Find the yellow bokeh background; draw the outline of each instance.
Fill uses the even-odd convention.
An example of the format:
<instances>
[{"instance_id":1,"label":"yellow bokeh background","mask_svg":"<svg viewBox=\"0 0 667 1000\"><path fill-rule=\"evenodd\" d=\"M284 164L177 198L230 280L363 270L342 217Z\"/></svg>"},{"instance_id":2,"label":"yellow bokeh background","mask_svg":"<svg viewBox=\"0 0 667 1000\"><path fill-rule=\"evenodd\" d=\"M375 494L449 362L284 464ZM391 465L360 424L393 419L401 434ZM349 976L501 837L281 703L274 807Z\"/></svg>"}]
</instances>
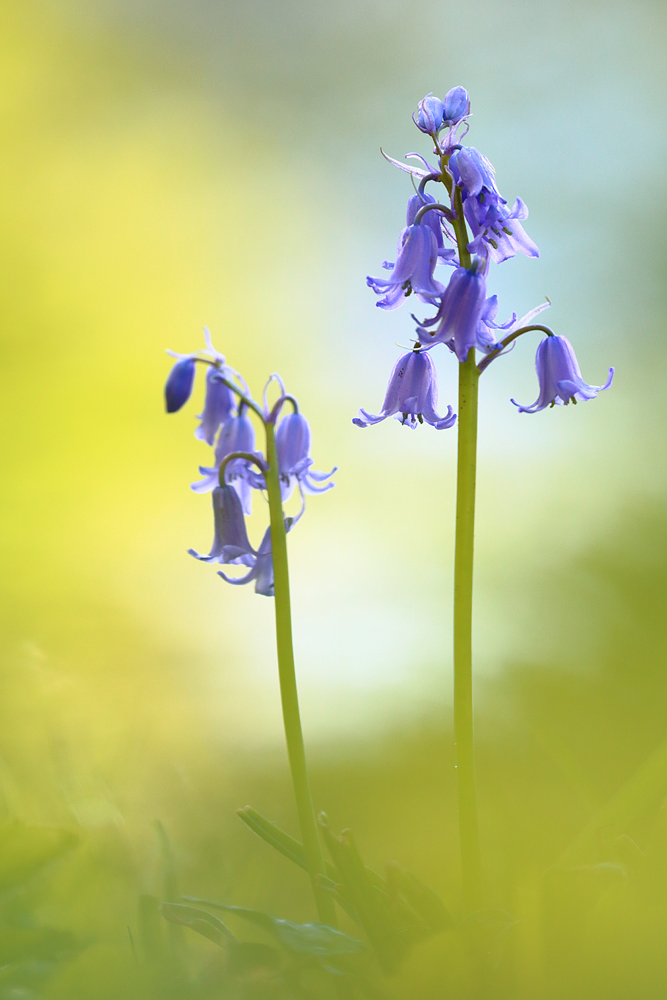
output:
<instances>
[{"instance_id":1,"label":"yellow bokeh background","mask_svg":"<svg viewBox=\"0 0 667 1000\"><path fill-rule=\"evenodd\" d=\"M609 364L618 366L614 388L585 405L520 416L508 399L534 400L533 343L522 343L484 376L481 418L475 636L484 835L495 903L529 907L531 880L665 737L664 628L661 611L667 591L664 434L664 10L659 3L526 4L375 3L145 3L29 0L0 8L2 285L3 629L0 701L0 806L5 816L77 829L85 846L56 872L49 912L57 924L96 928L101 969L133 918L137 891L160 892L154 820L166 824L189 889L308 917L307 885L292 890L289 870L273 866L232 815L248 799L295 831L281 738L271 601L226 585L185 551L207 548L212 530L209 501L188 489L210 452L192 436L202 386L185 411L166 417L161 399L170 349L186 352L202 347L202 326L259 395L269 373L279 371L312 423L316 468L339 466L334 492L312 499L290 543L298 672L318 805L361 832L375 866L396 855L444 893L458 893L450 724L454 432L402 429L393 421L361 432L350 423L358 405L377 412L392 363L413 332L406 310L381 315L363 279L393 253L411 183L378 156L428 149L409 117L423 93L465 83L474 100L470 139L492 159L505 197L523 196L532 211L526 227L542 249L540 261L511 260L496 271L502 318L551 298L545 321L574 341L586 380L602 385ZM441 406L454 401L456 373L444 353L438 359ZM257 498L250 531L261 538L267 511ZM98 995L64 980L53 995ZM651 825L645 815L631 832L640 841ZM520 987L530 995L534 955ZM525 833L512 840L512 818L519 815Z\"/></svg>"}]
</instances>

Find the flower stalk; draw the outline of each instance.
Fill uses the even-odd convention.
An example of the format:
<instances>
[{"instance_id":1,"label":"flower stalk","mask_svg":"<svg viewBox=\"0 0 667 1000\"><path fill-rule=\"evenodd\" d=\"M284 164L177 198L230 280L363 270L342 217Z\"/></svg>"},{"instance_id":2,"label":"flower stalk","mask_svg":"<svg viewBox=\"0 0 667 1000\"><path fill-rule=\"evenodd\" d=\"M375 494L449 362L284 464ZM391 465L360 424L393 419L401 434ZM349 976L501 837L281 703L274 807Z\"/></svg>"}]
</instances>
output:
<instances>
[{"instance_id":1,"label":"flower stalk","mask_svg":"<svg viewBox=\"0 0 667 1000\"><path fill-rule=\"evenodd\" d=\"M270 514L271 541L274 573L276 638L281 700L288 756L305 855L319 918L322 923L336 927L335 905L328 892L318 884L318 875L326 875L325 863L319 838L308 776L296 681L293 645L285 521L282 504L274 425L270 419L265 422L268 470L265 472Z\"/></svg>"},{"instance_id":2,"label":"flower stalk","mask_svg":"<svg viewBox=\"0 0 667 1000\"><path fill-rule=\"evenodd\" d=\"M479 370L475 361L475 350L471 349L467 360L459 365L459 405L454 590L454 720L460 843L464 906L467 911L480 909L482 892L481 858L476 787L473 716L472 657L472 606L477 439Z\"/></svg>"}]
</instances>

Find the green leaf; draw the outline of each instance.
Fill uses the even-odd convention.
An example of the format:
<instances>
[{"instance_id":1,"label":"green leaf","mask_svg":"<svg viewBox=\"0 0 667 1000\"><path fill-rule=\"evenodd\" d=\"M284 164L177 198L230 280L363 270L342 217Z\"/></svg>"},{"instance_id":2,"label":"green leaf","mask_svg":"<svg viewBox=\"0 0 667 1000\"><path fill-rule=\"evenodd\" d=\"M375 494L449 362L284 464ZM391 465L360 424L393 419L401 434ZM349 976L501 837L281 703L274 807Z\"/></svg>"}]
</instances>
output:
<instances>
[{"instance_id":1,"label":"green leaf","mask_svg":"<svg viewBox=\"0 0 667 1000\"><path fill-rule=\"evenodd\" d=\"M314 922L302 924L274 917L263 912L210 900L191 897L183 897L190 901L218 908L234 914L273 934L283 946L295 952L317 956L330 956L346 954L355 954L365 950L364 942L326 925Z\"/></svg>"},{"instance_id":2,"label":"green leaf","mask_svg":"<svg viewBox=\"0 0 667 1000\"><path fill-rule=\"evenodd\" d=\"M172 923L186 926L210 940L221 947L227 947L231 944L238 943L236 938L221 920L213 915L192 906L172 903L161 903L160 911L166 920Z\"/></svg>"},{"instance_id":3,"label":"green leaf","mask_svg":"<svg viewBox=\"0 0 667 1000\"><path fill-rule=\"evenodd\" d=\"M304 870L308 870L303 846L294 838L282 830L274 823L266 819L249 806L237 810L237 815L252 831L280 853ZM336 880L337 872L334 866L327 862L327 874L331 879Z\"/></svg>"},{"instance_id":4,"label":"green leaf","mask_svg":"<svg viewBox=\"0 0 667 1000\"><path fill-rule=\"evenodd\" d=\"M47 864L71 850L78 842L78 836L70 830L60 828L41 826L29 826L17 820L11 820L0 823L0 893L24 883Z\"/></svg>"}]
</instances>

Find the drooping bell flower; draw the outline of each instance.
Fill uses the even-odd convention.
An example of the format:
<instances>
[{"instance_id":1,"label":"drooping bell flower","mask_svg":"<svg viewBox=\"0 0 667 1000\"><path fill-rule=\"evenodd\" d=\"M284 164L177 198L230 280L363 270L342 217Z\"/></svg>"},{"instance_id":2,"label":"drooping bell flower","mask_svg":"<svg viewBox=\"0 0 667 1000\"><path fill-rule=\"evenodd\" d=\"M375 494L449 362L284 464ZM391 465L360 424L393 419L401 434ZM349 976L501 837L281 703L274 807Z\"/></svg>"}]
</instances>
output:
<instances>
[{"instance_id":1,"label":"drooping bell flower","mask_svg":"<svg viewBox=\"0 0 667 1000\"><path fill-rule=\"evenodd\" d=\"M427 352L416 349L401 357L392 370L381 414L373 415L360 408L358 417L352 419L355 426L364 427L376 424L394 415L404 424L414 429L418 423L425 422L439 429L449 428L455 423L456 417L450 405L444 418L436 413L437 397L437 386L435 368L431 358Z\"/></svg>"},{"instance_id":2,"label":"drooping bell flower","mask_svg":"<svg viewBox=\"0 0 667 1000\"><path fill-rule=\"evenodd\" d=\"M489 159L473 146L465 146L460 149L454 151L449 160L449 167L456 185L461 188L463 197L485 195L485 200L492 196L503 201L495 182L495 170Z\"/></svg>"},{"instance_id":3,"label":"drooping bell flower","mask_svg":"<svg viewBox=\"0 0 667 1000\"><path fill-rule=\"evenodd\" d=\"M171 370L165 386L165 393L166 411L170 413L178 411L188 400L192 392L196 363L193 355L180 356Z\"/></svg>"},{"instance_id":4,"label":"drooping bell flower","mask_svg":"<svg viewBox=\"0 0 667 1000\"><path fill-rule=\"evenodd\" d=\"M232 485L217 486L213 491L212 500L214 515L214 539L209 555L202 555L192 548L187 551L201 561L240 564L253 567L255 563L255 552L251 545L248 537L241 502L237 492Z\"/></svg>"},{"instance_id":5,"label":"drooping bell flower","mask_svg":"<svg viewBox=\"0 0 667 1000\"><path fill-rule=\"evenodd\" d=\"M312 494L322 493L332 488L335 484L326 481L337 471L335 467L328 474L312 469L313 460L310 456L311 434L309 423L301 413L296 412L283 417L279 423L276 432L276 447L283 503L288 500L297 484L303 493Z\"/></svg>"},{"instance_id":6,"label":"drooping bell flower","mask_svg":"<svg viewBox=\"0 0 667 1000\"><path fill-rule=\"evenodd\" d=\"M246 564L251 566L250 571L244 576L237 578L230 577L220 570L219 575L227 582L234 585L245 585L255 580L255 593L265 596L274 596L274 578L271 542L271 530L269 526L266 531L258 550L253 555L253 561Z\"/></svg>"},{"instance_id":7,"label":"drooping bell flower","mask_svg":"<svg viewBox=\"0 0 667 1000\"><path fill-rule=\"evenodd\" d=\"M422 217L421 224L431 228L436 239L438 263L454 263L456 256L456 251L444 246L442 223L443 215L436 210L431 210ZM409 198L406 214L406 227L413 225L416 214L425 204L435 204L436 200L433 196L425 193L415 194ZM386 262L383 266L393 267L394 265Z\"/></svg>"},{"instance_id":8,"label":"drooping bell flower","mask_svg":"<svg viewBox=\"0 0 667 1000\"><path fill-rule=\"evenodd\" d=\"M526 234L520 222L528 217L528 210L524 202L518 197L510 210L498 189L495 180L495 171L489 160L473 146L454 151L449 161L449 167L456 185L461 188L465 218L470 226L473 238L467 247L470 253L479 254L499 263L520 253L530 257L539 257L539 251L536 245Z\"/></svg>"},{"instance_id":9,"label":"drooping bell flower","mask_svg":"<svg viewBox=\"0 0 667 1000\"><path fill-rule=\"evenodd\" d=\"M571 344L566 337L553 335L544 338L538 346L536 356L536 366L539 388L539 397L531 406L522 406L512 399L512 403L517 406L520 412L535 413L551 405L567 405L570 401L587 400L597 397L599 391L607 390L612 384L614 368L609 368L609 376L604 386L592 386L583 381L578 362Z\"/></svg>"},{"instance_id":10,"label":"drooping bell flower","mask_svg":"<svg viewBox=\"0 0 667 1000\"><path fill-rule=\"evenodd\" d=\"M487 256L497 264L511 258L518 253L534 258L539 257L539 249L532 239L527 235L520 221L528 218L528 210L523 200L518 197L510 210L504 201L487 204L474 197L464 201L464 212L474 237L468 245L469 252Z\"/></svg>"},{"instance_id":11,"label":"drooping bell flower","mask_svg":"<svg viewBox=\"0 0 667 1000\"><path fill-rule=\"evenodd\" d=\"M407 296L414 292L420 301L431 303L443 293L445 287L433 277L438 257L438 242L430 224L409 225L402 234L402 242L396 262L393 266L391 275L386 279L367 277L367 283L377 295L384 295L383 299L375 304L379 307L388 310L397 308Z\"/></svg>"},{"instance_id":12,"label":"drooping bell flower","mask_svg":"<svg viewBox=\"0 0 667 1000\"><path fill-rule=\"evenodd\" d=\"M486 282L481 259L475 258L470 269L460 267L455 270L444 293L437 314L419 325L418 332L421 343L427 346L440 342L448 344L456 354L460 363L465 361L471 348L477 345L477 331L486 303Z\"/></svg>"},{"instance_id":13,"label":"drooping bell flower","mask_svg":"<svg viewBox=\"0 0 667 1000\"><path fill-rule=\"evenodd\" d=\"M218 485L220 465L227 456L234 452L254 453L255 445L255 433L253 425L246 413L246 407L241 403L237 415L230 418L221 428L215 448L215 463L213 467L200 466L199 471L205 478L190 485L194 492L203 493L211 491ZM225 482L233 486L239 495L244 513L250 516L252 501L252 488L258 484L253 465L246 459L238 458L231 461L225 466Z\"/></svg>"},{"instance_id":14,"label":"drooping bell flower","mask_svg":"<svg viewBox=\"0 0 667 1000\"><path fill-rule=\"evenodd\" d=\"M230 419L234 411L236 398L234 393L223 381L227 376L224 366L211 365L207 372L204 408L198 419L202 420L200 425L195 431L195 436L212 446L216 434L220 426Z\"/></svg>"}]
</instances>

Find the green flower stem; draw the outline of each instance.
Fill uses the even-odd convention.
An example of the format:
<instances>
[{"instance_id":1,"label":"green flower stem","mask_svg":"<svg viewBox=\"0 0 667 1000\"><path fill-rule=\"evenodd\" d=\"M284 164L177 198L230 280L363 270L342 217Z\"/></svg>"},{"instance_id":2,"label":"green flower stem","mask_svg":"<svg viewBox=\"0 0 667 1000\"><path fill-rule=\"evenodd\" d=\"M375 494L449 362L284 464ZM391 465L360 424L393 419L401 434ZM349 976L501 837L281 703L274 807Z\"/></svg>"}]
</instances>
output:
<instances>
[{"instance_id":1,"label":"green flower stem","mask_svg":"<svg viewBox=\"0 0 667 1000\"><path fill-rule=\"evenodd\" d=\"M454 597L454 715L460 843L464 906L468 912L481 908L482 892L481 859L475 769L473 716L472 657L472 605L478 405L478 386L480 372L476 364L475 349L471 347L467 360L459 365L458 443ZM453 225L457 240L461 266L469 268L472 260L466 246L469 240L464 218L461 190L457 187L454 191L454 207L457 217Z\"/></svg>"},{"instance_id":2,"label":"green flower stem","mask_svg":"<svg viewBox=\"0 0 667 1000\"><path fill-rule=\"evenodd\" d=\"M472 609L478 394L479 371L475 362L475 351L471 348L468 358L459 367L458 447L454 598L454 716L460 841L464 904L468 911L479 909L481 905L481 860L476 787L473 726L472 658Z\"/></svg>"},{"instance_id":3,"label":"green flower stem","mask_svg":"<svg viewBox=\"0 0 667 1000\"><path fill-rule=\"evenodd\" d=\"M275 613L277 650L282 707L288 756L305 855L320 921L331 926L337 926L334 903L329 893L318 885L317 876L327 874L315 818L313 803L307 772L304 742L299 709L294 660L285 521L282 505L276 450L274 424L268 420L265 424L266 434L268 468L266 480L269 503L275 591Z\"/></svg>"}]
</instances>

